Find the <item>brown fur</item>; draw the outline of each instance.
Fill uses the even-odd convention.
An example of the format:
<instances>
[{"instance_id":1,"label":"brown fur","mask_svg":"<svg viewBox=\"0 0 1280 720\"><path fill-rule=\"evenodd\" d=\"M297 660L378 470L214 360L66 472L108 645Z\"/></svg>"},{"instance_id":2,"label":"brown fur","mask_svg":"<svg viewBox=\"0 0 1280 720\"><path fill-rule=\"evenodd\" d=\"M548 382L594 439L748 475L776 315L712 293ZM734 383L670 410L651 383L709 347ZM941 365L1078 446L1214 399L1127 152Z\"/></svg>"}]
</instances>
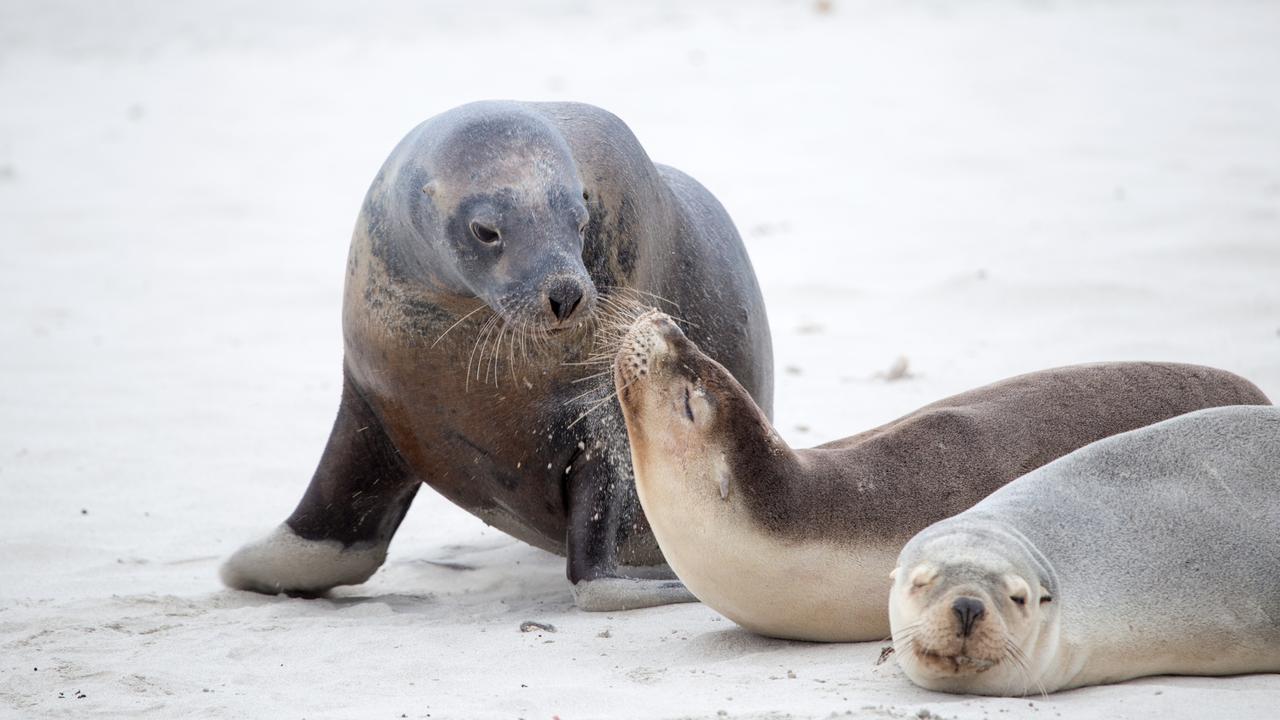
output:
<instances>
[{"instance_id":1,"label":"brown fur","mask_svg":"<svg viewBox=\"0 0 1280 720\"><path fill-rule=\"evenodd\" d=\"M770 472L749 454L733 456L735 478L751 478L742 489L756 518L771 532L798 538L907 538L930 523L965 510L1011 480L1096 440L1200 409L1225 405L1270 404L1266 396L1249 381L1227 372L1197 365L1145 362L1114 362L1071 366L1025 374L944 399L880 427L814 448L795 452L793 463L804 470L799 474Z\"/></svg>"},{"instance_id":2,"label":"brown fur","mask_svg":"<svg viewBox=\"0 0 1280 720\"><path fill-rule=\"evenodd\" d=\"M1270 400L1251 382L1226 371L1197 365L1149 362L1114 362L1069 366L1020 375L940 400L880 427L809 449L791 450L729 373L686 338L669 334L664 338L677 350L671 367L687 381L700 381L716 410L710 441L725 451L735 487L755 520L769 534L791 539L865 544L869 539L901 543L931 523L963 511L1012 480L1091 442L1199 409L1230 405L1266 405Z\"/></svg>"}]
</instances>

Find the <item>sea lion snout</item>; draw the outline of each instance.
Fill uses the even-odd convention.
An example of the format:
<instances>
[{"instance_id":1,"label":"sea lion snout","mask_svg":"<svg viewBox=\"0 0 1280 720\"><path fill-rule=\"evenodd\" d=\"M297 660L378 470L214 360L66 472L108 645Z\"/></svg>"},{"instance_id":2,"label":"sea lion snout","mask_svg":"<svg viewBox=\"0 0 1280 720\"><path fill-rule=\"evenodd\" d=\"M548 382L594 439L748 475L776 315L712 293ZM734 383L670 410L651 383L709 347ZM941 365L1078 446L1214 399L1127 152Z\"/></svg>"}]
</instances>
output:
<instances>
[{"instance_id":1,"label":"sea lion snout","mask_svg":"<svg viewBox=\"0 0 1280 720\"><path fill-rule=\"evenodd\" d=\"M661 374L661 378L669 380L673 373L691 381L697 379L697 368L700 364L701 353L687 337L672 317L656 309L651 309L638 317L625 333L615 360L623 378L635 374L629 370L642 371L640 375L659 370L670 370Z\"/></svg>"},{"instance_id":2,"label":"sea lion snout","mask_svg":"<svg viewBox=\"0 0 1280 720\"><path fill-rule=\"evenodd\" d=\"M656 310L649 310L637 318L626 331L615 357L615 379L619 388L627 387L636 380L648 374L652 366L658 358L666 354L670 348L659 328L661 319L667 316Z\"/></svg>"},{"instance_id":3,"label":"sea lion snout","mask_svg":"<svg viewBox=\"0 0 1280 720\"><path fill-rule=\"evenodd\" d=\"M651 362L670 353L674 348L676 340L684 338L684 334L669 316L656 309L651 309L638 317L632 324L625 335L619 355L627 354Z\"/></svg>"},{"instance_id":4,"label":"sea lion snout","mask_svg":"<svg viewBox=\"0 0 1280 720\"><path fill-rule=\"evenodd\" d=\"M983 672L1002 661L1006 654L1007 627L1002 618L989 612L987 595L975 588L967 589L953 588L936 593L933 600L924 599L919 626L910 636L916 662L926 668L948 675Z\"/></svg>"},{"instance_id":5,"label":"sea lion snout","mask_svg":"<svg viewBox=\"0 0 1280 720\"><path fill-rule=\"evenodd\" d=\"M638 413L642 405L648 408L642 412L658 417L681 416L693 421L695 417L706 421L711 403L701 379L701 369L705 367L705 359L671 317L655 309L646 312L633 321L622 341L614 361L615 381L619 390L619 397L625 408L629 405Z\"/></svg>"},{"instance_id":6,"label":"sea lion snout","mask_svg":"<svg viewBox=\"0 0 1280 720\"><path fill-rule=\"evenodd\" d=\"M663 350L670 349L666 346L677 339L685 339L684 333L670 316L658 309L650 309L639 316L632 324L629 334L637 336L648 335L656 336L666 343L662 348Z\"/></svg>"}]
</instances>

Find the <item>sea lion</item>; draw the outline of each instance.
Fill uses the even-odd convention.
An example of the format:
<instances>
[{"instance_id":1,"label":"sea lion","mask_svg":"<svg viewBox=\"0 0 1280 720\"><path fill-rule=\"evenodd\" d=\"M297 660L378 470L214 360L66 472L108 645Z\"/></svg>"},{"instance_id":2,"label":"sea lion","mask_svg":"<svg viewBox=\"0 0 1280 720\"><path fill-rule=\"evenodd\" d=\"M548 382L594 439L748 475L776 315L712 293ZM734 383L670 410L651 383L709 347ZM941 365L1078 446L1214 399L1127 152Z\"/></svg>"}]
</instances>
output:
<instances>
[{"instance_id":1,"label":"sea lion","mask_svg":"<svg viewBox=\"0 0 1280 720\"><path fill-rule=\"evenodd\" d=\"M1199 366L1162 363L1108 363L1074 366L1022 375L942 400L880 427L808 450L793 450L780 437L765 414L725 368L702 351L666 316L655 311L637 320L615 358L615 379L629 435L639 498L669 565L699 599L752 632L779 637L823 641L865 641L888 637L888 575L903 544L922 527L966 509L1007 482L1094 440L1204 407L1268 402L1250 382L1227 372Z\"/></svg>"},{"instance_id":2,"label":"sea lion","mask_svg":"<svg viewBox=\"0 0 1280 720\"><path fill-rule=\"evenodd\" d=\"M681 171L653 163L621 119L585 104L496 102L467 104L426 121L411 131L388 157L367 193L351 242L343 307L344 383L337 419L310 485L292 515L267 538L243 547L224 564L221 577L233 589L310 594L366 580L384 561L387 547L422 481L490 524L533 545L568 556L567 569L579 606L603 610L693 599L670 575L635 498L625 431L616 404L610 400L612 347L600 333L638 300L674 308L766 411L772 404L772 350L765 308L749 258L731 219L710 192Z\"/></svg>"},{"instance_id":3,"label":"sea lion","mask_svg":"<svg viewBox=\"0 0 1280 720\"><path fill-rule=\"evenodd\" d=\"M1280 671L1280 407L1228 407L1198 411L1095 442L1010 483L969 510L924 529L902 549L889 605L896 657L909 678L925 688L947 692L1019 696L1160 674L1219 675Z\"/></svg>"}]
</instances>

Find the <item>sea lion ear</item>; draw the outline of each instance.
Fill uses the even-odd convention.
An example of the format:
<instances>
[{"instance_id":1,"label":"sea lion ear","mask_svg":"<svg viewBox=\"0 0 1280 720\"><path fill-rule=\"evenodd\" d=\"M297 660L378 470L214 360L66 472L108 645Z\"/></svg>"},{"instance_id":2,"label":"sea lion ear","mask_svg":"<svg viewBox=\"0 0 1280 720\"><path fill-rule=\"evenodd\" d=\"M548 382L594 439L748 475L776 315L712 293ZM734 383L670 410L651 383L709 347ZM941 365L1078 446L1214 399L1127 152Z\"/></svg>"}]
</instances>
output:
<instances>
[{"instance_id":1,"label":"sea lion ear","mask_svg":"<svg viewBox=\"0 0 1280 720\"><path fill-rule=\"evenodd\" d=\"M722 457L712 464L712 473L718 487L720 498L724 501L728 501L730 495L731 487L730 483L731 475L725 459Z\"/></svg>"},{"instance_id":2,"label":"sea lion ear","mask_svg":"<svg viewBox=\"0 0 1280 720\"><path fill-rule=\"evenodd\" d=\"M437 190L437 186L435 180L428 182L422 186L422 191L426 196L430 197L434 197Z\"/></svg>"}]
</instances>

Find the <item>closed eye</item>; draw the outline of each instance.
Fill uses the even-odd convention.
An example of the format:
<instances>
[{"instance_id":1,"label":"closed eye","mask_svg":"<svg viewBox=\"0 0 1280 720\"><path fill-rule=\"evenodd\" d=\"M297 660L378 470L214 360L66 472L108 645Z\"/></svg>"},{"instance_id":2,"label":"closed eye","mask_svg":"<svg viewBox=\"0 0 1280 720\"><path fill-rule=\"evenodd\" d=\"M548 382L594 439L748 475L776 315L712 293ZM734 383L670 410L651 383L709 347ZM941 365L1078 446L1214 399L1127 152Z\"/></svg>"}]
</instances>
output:
<instances>
[{"instance_id":1,"label":"closed eye","mask_svg":"<svg viewBox=\"0 0 1280 720\"><path fill-rule=\"evenodd\" d=\"M1025 596L1011 596L1010 598L1016 605L1021 606L1025 606L1026 602Z\"/></svg>"},{"instance_id":2,"label":"closed eye","mask_svg":"<svg viewBox=\"0 0 1280 720\"><path fill-rule=\"evenodd\" d=\"M685 413L690 422L694 422L694 416L690 401L691 397L689 388L686 386L684 390L684 405Z\"/></svg>"}]
</instances>

